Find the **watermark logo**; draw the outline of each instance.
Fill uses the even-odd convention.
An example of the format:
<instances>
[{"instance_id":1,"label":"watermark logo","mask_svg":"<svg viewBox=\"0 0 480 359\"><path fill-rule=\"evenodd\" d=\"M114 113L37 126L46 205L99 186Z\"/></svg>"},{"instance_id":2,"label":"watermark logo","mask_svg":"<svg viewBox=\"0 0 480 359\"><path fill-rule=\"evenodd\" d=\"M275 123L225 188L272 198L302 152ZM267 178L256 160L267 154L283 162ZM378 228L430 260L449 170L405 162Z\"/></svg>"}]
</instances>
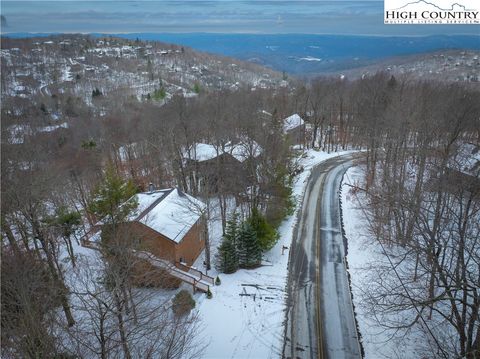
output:
<instances>
[{"instance_id":1,"label":"watermark logo","mask_svg":"<svg viewBox=\"0 0 480 359\"><path fill-rule=\"evenodd\" d=\"M480 24L480 0L458 0L454 2L450 0L384 0L384 23L387 24Z\"/></svg>"}]
</instances>

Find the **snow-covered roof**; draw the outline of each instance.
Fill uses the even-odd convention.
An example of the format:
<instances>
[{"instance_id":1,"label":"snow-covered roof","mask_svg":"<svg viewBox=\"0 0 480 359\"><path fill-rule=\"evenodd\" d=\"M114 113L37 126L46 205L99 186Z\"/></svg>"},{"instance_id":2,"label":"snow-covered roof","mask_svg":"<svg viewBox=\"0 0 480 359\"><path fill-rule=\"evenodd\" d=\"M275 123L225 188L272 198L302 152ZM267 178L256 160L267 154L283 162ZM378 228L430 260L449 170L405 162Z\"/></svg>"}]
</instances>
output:
<instances>
[{"instance_id":1,"label":"snow-covered roof","mask_svg":"<svg viewBox=\"0 0 480 359\"><path fill-rule=\"evenodd\" d=\"M68 128L69 126L67 122L63 122L63 123L57 125L53 125L49 126L39 127L38 130L40 132L51 132L56 130L60 128Z\"/></svg>"},{"instance_id":2,"label":"snow-covered roof","mask_svg":"<svg viewBox=\"0 0 480 359\"><path fill-rule=\"evenodd\" d=\"M205 206L205 204L199 200L174 188L141 193L136 195L138 206L135 212L131 215L130 220L140 222L173 241L179 243L194 224L198 221Z\"/></svg>"},{"instance_id":3,"label":"snow-covered roof","mask_svg":"<svg viewBox=\"0 0 480 359\"><path fill-rule=\"evenodd\" d=\"M248 142L243 141L235 144L230 143L225 146L225 151L210 144L202 143L198 143L191 147L190 152L190 157L187 151L184 151L184 158L186 158L200 162L211 160L224 153L230 154L239 161L243 162L251 157L258 157L263 152L263 148L259 144L252 140Z\"/></svg>"},{"instance_id":4,"label":"snow-covered roof","mask_svg":"<svg viewBox=\"0 0 480 359\"><path fill-rule=\"evenodd\" d=\"M203 143L196 143L190 150L190 156L189 158L188 153L186 150L183 157L198 161L199 162L206 161L215 158L219 154L221 154L221 150L220 148L218 153L217 150L214 145Z\"/></svg>"},{"instance_id":5,"label":"snow-covered roof","mask_svg":"<svg viewBox=\"0 0 480 359\"><path fill-rule=\"evenodd\" d=\"M248 158L252 157L256 158L263 152L263 148L255 141L250 141L248 142L242 142L232 145L227 146L225 152L229 153L239 161L242 162L246 161Z\"/></svg>"},{"instance_id":6,"label":"snow-covered roof","mask_svg":"<svg viewBox=\"0 0 480 359\"><path fill-rule=\"evenodd\" d=\"M303 125L304 121L298 114L294 114L284 119L283 124L283 129L284 133L287 133L296 128Z\"/></svg>"},{"instance_id":7,"label":"snow-covered roof","mask_svg":"<svg viewBox=\"0 0 480 359\"><path fill-rule=\"evenodd\" d=\"M464 143L460 145L457 151L457 156L449 163L449 167L457 169L466 174L474 176L478 176L480 173L480 146L470 143Z\"/></svg>"}]
</instances>

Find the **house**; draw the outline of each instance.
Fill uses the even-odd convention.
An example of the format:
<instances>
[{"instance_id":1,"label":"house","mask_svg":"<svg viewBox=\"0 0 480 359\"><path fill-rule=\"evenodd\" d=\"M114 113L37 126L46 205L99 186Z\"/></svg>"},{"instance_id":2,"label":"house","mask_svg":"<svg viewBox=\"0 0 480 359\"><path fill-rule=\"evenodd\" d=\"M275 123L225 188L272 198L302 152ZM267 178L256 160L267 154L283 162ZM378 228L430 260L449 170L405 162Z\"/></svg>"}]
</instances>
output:
<instances>
[{"instance_id":1,"label":"house","mask_svg":"<svg viewBox=\"0 0 480 359\"><path fill-rule=\"evenodd\" d=\"M297 114L293 114L283 120L283 132L287 137L288 141L293 145L303 145L305 141L305 123L303 119Z\"/></svg>"},{"instance_id":2,"label":"house","mask_svg":"<svg viewBox=\"0 0 480 359\"><path fill-rule=\"evenodd\" d=\"M199 142L184 152L184 161L186 167L192 175L190 179L190 186L199 190L208 186L209 190L214 192L219 190L220 175L222 179L221 183L225 186L234 193L247 187L251 178L250 173L254 172L251 160L259 156L264 151L254 140L242 141L234 144L230 142L221 147ZM227 188L223 188L224 192Z\"/></svg>"},{"instance_id":3,"label":"house","mask_svg":"<svg viewBox=\"0 0 480 359\"><path fill-rule=\"evenodd\" d=\"M146 192L135 194L138 206L125 223L120 224L121 228L119 232L131 240L135 249L142 252L147 252L158 258L174 264L192 266L205 247L205 241L208 234L206 222L202 214L204 203L176 188L153 190ZM105 229L105 225L97 225L97 233L87 240L87 245L101 240L100 231Z\"/></svg>"},{"instance_id":4,"label":"house","mask_svg":"<svg viewBox=\"0 0 480 359\"><path fill-rule=\"evenodd\" d=\"M434 191L440 189L446 192L455 194L467 191L476 196L480 196L480 146L472 143L460 143L457 148L455 156L449 159L446 168L432 168L431 177L429 188Z\"/></svg>"}]
</instances>

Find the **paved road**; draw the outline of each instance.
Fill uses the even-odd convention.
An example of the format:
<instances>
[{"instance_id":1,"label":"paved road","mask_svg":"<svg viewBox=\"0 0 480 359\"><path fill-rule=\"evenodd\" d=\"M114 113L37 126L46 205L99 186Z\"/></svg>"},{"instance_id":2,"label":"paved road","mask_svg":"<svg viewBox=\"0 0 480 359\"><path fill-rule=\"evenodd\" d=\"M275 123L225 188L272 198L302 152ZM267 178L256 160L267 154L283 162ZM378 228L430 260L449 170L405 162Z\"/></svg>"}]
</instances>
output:
<instances>
[{"instance_id":1,"label":"paved road","mask_svg":"<svg viewBox=\"0 0 480 359\"><path fill-rule=\"evenodd\" d=\"M314 168L308 182L293 239L289 261L288 301L284 351L283 358L327 358L331 359L352 358L361 358L346 271L344 263L344 249L341 225L338 193L342 176L348 167L353 164L353 155L337 157L324 162Z\"/></svg>"}]
</instances>

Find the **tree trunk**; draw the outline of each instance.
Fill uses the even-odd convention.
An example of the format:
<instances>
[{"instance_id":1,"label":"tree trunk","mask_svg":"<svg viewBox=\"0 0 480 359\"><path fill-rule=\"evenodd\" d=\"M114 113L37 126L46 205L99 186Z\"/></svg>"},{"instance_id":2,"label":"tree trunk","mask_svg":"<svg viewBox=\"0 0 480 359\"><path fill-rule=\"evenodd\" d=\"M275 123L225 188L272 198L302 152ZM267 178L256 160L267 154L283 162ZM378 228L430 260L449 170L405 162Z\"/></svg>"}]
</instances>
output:
<instances>
[{"instance_id":1,"label":"tree trunk","mask_svg":"<svg viewBox=\"0 0 480 359\"><path fill-rule=\"evenodd\" d=\"M125 359L131 359L131 356L127 340L124 321L122 312L123 310L123 306L117 292L116 293L116 289L114 289L114 296L116 307L116 313L119 329L120 338L123 351Z\"/></svg>"}]
</instances>

